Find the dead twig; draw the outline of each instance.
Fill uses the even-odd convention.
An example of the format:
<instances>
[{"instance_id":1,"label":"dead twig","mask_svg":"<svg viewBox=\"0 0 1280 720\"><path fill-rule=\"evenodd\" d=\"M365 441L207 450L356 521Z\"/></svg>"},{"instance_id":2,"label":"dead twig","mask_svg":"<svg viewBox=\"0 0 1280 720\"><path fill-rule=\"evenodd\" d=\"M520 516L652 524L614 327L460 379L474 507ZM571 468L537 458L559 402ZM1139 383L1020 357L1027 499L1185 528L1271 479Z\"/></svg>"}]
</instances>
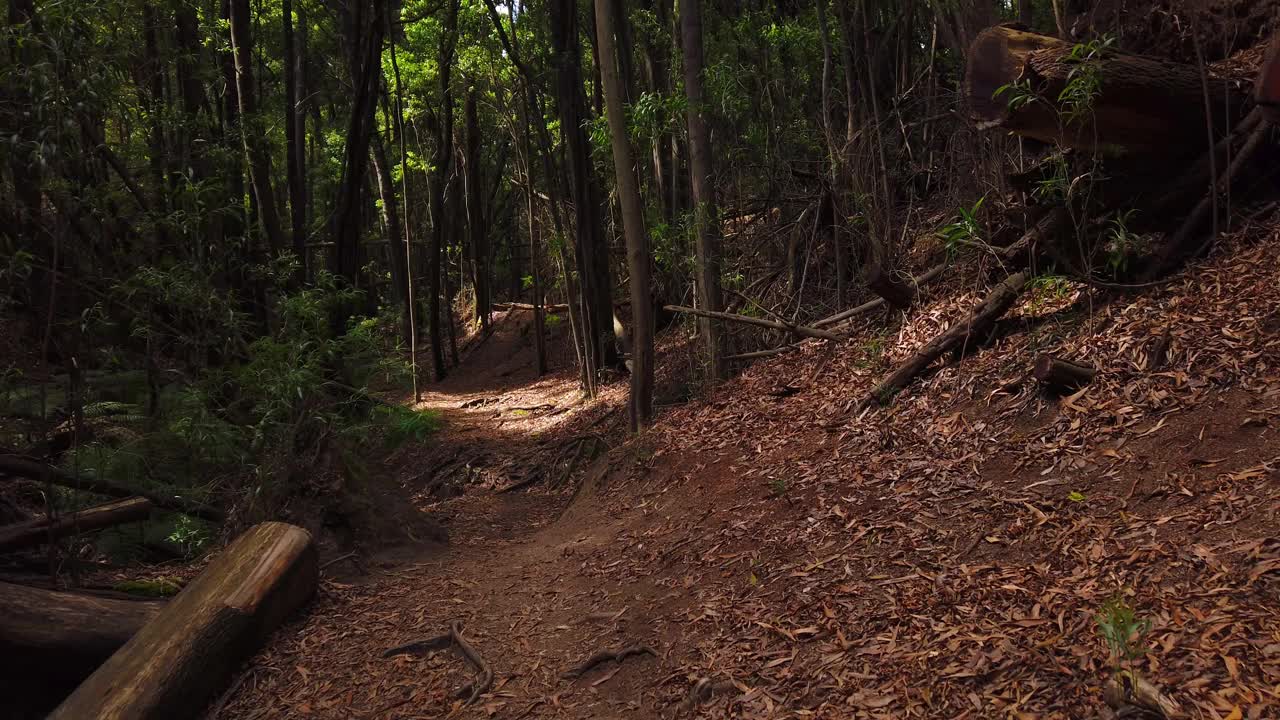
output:
<instances>
[{"instance_id":1,"label":"dead twig","mask_svg":"<svg viewBox=\"0 0 1280 720\"><path fill-rule=\"evenodd\" d=\"M657 653L650 647L642 645L636 645L614 651L604 650L597 652L578 665L562 674L561 679L575 679L582 676L598 665L608 661L623 662L626 658L643 655L648 655L657 657Z\"/></svg>"}]
</instances>

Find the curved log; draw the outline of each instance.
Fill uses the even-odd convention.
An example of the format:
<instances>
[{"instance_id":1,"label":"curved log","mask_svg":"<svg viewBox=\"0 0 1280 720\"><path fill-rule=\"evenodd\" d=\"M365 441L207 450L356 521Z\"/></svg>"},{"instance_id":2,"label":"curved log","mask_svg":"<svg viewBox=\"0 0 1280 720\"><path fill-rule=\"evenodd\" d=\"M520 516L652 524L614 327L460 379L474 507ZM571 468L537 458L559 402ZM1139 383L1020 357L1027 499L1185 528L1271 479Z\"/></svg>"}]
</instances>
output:
<instances>
[{"instance_id":1,"label":"curved log","mask_svg":"<svg viewBox=\"0 0 1280 720\"><path fill-rule=\"evenodd\" d=\"M1100 82L1100 91L1086 117L1077 122L1068 122L1058 98L1080 64L1070 59L1074 44L1002 24L982 31L972 43L968 57L965 87L971 118L980 129L1000 127L1020 135L1069 147L1093 148L1115 146L1147 152L1180 152L1203 149L1206 115L1200 69L1159 59L1110 51L1094 62ZM1220 134L1242 117L1248 94L1226 81L1208 77L1214 128ZM1011 110L1008 94L996 95L1001 86L1027 84L1040 100L1024 103Z\"/></svg>"}]
</instances>

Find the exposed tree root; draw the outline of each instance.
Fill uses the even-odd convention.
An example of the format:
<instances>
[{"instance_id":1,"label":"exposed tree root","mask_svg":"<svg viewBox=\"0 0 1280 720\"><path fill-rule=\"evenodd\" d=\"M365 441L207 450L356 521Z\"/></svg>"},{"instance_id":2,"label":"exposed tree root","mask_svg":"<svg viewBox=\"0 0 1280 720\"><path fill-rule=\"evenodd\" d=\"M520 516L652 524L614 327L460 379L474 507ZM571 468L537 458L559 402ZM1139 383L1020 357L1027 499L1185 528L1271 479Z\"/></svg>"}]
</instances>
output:
<instances>
[{"instance_id":1,"label":"exposed tree root","mask_svg":"<svg viewBox=\"0 0 1280 720\"><path fill-rule=\"evenodd\" d=\"M561 679L577 679L598 665L608 661L623 662L626 658L635 656L646 655L657 657L656 651L646 645L637 645L620 649L615 651L605 650L597 652L578 665L562 674Z\"/></svg>"},{"instance_id":2,"label":"exposed tree root","mask_svg":"<svg viewBox=\"0 0 1280 720\"><path fill-rule=\"evenodd\" d=\"M462 636L462 625L460 621L455 621L451 624L450 632L423 640L411 642L388 650L383 653L384 658L404 654L421 655L454 647L475 668L477 675L475 679L459 688L454 694L455 698L464 700L466 705L471 705L492 687L493 677L492 670L475 648Z\"/></svg>"}]
</instances>

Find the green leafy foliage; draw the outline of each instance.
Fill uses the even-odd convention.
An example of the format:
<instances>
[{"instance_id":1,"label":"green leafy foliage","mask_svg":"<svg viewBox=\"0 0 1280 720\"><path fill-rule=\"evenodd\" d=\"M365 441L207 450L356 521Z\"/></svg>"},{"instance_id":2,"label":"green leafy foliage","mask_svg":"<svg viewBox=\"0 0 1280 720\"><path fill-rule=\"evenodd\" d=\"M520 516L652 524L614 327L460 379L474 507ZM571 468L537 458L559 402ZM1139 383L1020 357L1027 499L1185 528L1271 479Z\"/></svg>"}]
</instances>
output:
<instances>
[{"instance_id":1,"label":"green leafy foliage","mask_svg":"<svg viewBox=\"0 0 1280 720\"><path fill-rule=\"evenodd\" d=\"M983 238L984 232L978 216L986 199L985 195L980 198L969 208L959 208L956 215L951 222L941 227L937 232L938 236L943 240L944 246L949 254L953 255L966 248L977 247L984 244Z\"/></svg>"},{"instance_id":2,"label":"green leafy foliage","mask_svg":"<svg viewBox=\"0 0 1280 720\"><path fill-rule=\"evenodd\" d=\"M1098 632L1107 647L1114 669L1120 669L1125 665L1142 656L1147 651L1147 637L1152 627L1151 619L1139 618L1136 611L1131 607L1122 595L1117 595L1104 603L1095 620Z\"/></svg>"}]
</instances>

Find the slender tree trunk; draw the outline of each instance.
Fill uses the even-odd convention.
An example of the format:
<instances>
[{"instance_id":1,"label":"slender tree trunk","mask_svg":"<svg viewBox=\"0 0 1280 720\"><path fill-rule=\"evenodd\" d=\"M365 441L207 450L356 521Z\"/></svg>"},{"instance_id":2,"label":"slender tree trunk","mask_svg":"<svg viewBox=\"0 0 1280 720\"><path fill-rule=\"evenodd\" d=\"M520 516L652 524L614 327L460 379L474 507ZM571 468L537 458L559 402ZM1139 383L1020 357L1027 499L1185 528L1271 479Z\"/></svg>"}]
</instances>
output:
<instances>
[{"instance_id":1,"label":"slender tree trunk","mask_svg":"<svg viewBox=\"0 0 1280 720\"><path fill-rule=\"evenodd\" d=\"M293 18L293 0L282 0L282 4L285 98L285 122L287 173L291 226L292 247L299 264L298 283L307 279L306 208L303 168L303 160L305 148L305 128L299 108L299 78L301 74L302 58L296 47Z\"/></svg>"},{"instance_id":2,"label":"slender tree trunk","mask_svg":"<svg viewBox=\"0 0 1280 720\"><path fill-rule=\"evenodd\" d=\"M632 363L630 413L632 430L636 431L651 424L653 417L654 350L653 345L654 322L652 301L650 295L651 273L651 253L627 129L622 83L618 75L614 40L615 24L621 25L623 18L614 18L610 8L617 8L611 0L595 0L595 9L601 78L604 89L619 196L626 240L632 310Z\"/></svg>"},{"instance_id":3,"label":"slender tree trunk","mask_svg":"<svg viewBox=\"0 0 1280 720\"><path fill-rule=\"evenodd\" d=\"M363 225L366 172L374 126L377 91L382 74L381 54L384 26L381 0L353 2L350 33L348 39L351 74L354 90L341 178L338 188L333 219L334 252L331 267L334 274L345 279L352 286L358 286L361 251L360 238ZM333 319L335 333L343 328L352 308L341 308L336 311Z\"/></svg>"},{"instance_id":4,"label":"slender tree trunk","mask_svg":"<svg viewBox=\"0 0 1280 720\"><path fill-rule=\"evenodd\" d=\"M428 272L428 320L435 380L439 381L445 378L444 343L441 323L441 276L444 269L442 263L445 240L445 195L453 154L453 108L451 74L457 39L457 23L460 0L447 0L447 5L438 61L441 96L441 121L439 125L435 152L432 164L437 173L431 188L431 203L432 233Z\"/></svg>"},{"instance_id":5,"label":"slender tree trunk","mask_svg":"<svg viewBox=\"0 0 1280 720\"><path fill-rule=\"evenodd\" d=\"M382 214L386 230L392 286L391 294L395 302L401 305L405 315L403 329L407 341L409 331L407 289L407 269L404 248L404 236L402 230L402 218L390 164L382 138L375 132L371 142L371 157L380 200L382 204Z\"/></svg>"},{"instance_id":6,"label":"slender tree trunk","mask_svg":"<svg viewBox=\"0 0 1280 720\"><path fill-rule=\"evenodd\" d=\"M204 84L205 75L198 16L195 9L185 4L178 4L174 12L177 46L176 71L180 95L183 120L179 133L180 158L184 167L190 167L191 185L196 190L184 196L185 208L195 218L198 225L194 250L196 262L203 266L207 259L208 247L218 242L212 231L216 221L206 217L200 193L206 179L210 176L209 163L206 148L210 126L209 119L201 115L205 105Z\"/></svg>"},{"instance_id":7,"label":"slender tree trunk","mask_svg":"<svg viewBox=\"0 0 1280 720\"><path fill-rule=\"evenodd\" d=\"M701 309L714 312L722 310L720 280L720 239L719 216L713 183L714 163L709 129L704 115L706 103L702 78L704 70L701 7L699 0L680 0L681 33L684 56L685 87L688 103L687 113L690 157L690 173L696 232L697 290ZM711 379L718 380L724 376L720 329L710 317L698 317L699 329L706 350Z\"/></svg>"},{"instance_id":8,"label":"slender tree trunk","mask_svg":"<svg viewBox=\"0 0 1280 720\"><path fill-rule=\"evenodd\" d=\"M253 188L258 207L258 214L269 248L273 254L284 247L283 237L274 190L271 180L271 158L265 135L258 116L257 91L253 74L253 47L249 28L250 14L248 0L229 0L230 32L234 61L241 130Z\"/></svg>"},{"instance_id":9,"label":"slender tree trunk","mask_svg":"<svg viewBox=\"0 0 1280 720\"><path fill-rule=\"evenodd\" d=\"M163 118L166 108L164 93L165 72L160 55L159 40L157 32L158 18L154 8L145 3L142 9L145 61L141 72L145 80L146 106L149 117L149 161L154 187L150 205L157 214L155 225L156 247L151 251L161 253L170 250L171 239L160 217L166 214L169 201L168 153Z\"/></svg>"},{"instance_id":10,"label":"slender tree trunk","mask_svg":"<svg viewBox=\"0 0 1280 720\"><path fill-rule=\"evenodd\" d=\"M576 2L572 0L556 0L552 3L551 36L553 50L557 57L556 93L570 179L570 198L574 206L576 221L575 251L581 299L586 390L594 394L597 371L617 358L612 329L612 307L607 259L607 245L602 224L602 206L599 189L592 170L589 145L583 128L585 113L579 57L581 53Z\"/></svg>"},{"instance_id":11,"label":"slender tree trunk","mask_svg":"<svg viewBox=\"0 0 1280 720\"><path fill-rule=\"evenodd\" d=\"M467 89L464 105L465 123L464 174L467 238L471 258L473 287L475 295L475 312L482 328L488 329L491 302L489 286L490 281L488 265L489 251L487 245L487 231L484 209L481 172L481 141L476 102L476 92L474 86Z\"/></svg>"}]
</instances>

